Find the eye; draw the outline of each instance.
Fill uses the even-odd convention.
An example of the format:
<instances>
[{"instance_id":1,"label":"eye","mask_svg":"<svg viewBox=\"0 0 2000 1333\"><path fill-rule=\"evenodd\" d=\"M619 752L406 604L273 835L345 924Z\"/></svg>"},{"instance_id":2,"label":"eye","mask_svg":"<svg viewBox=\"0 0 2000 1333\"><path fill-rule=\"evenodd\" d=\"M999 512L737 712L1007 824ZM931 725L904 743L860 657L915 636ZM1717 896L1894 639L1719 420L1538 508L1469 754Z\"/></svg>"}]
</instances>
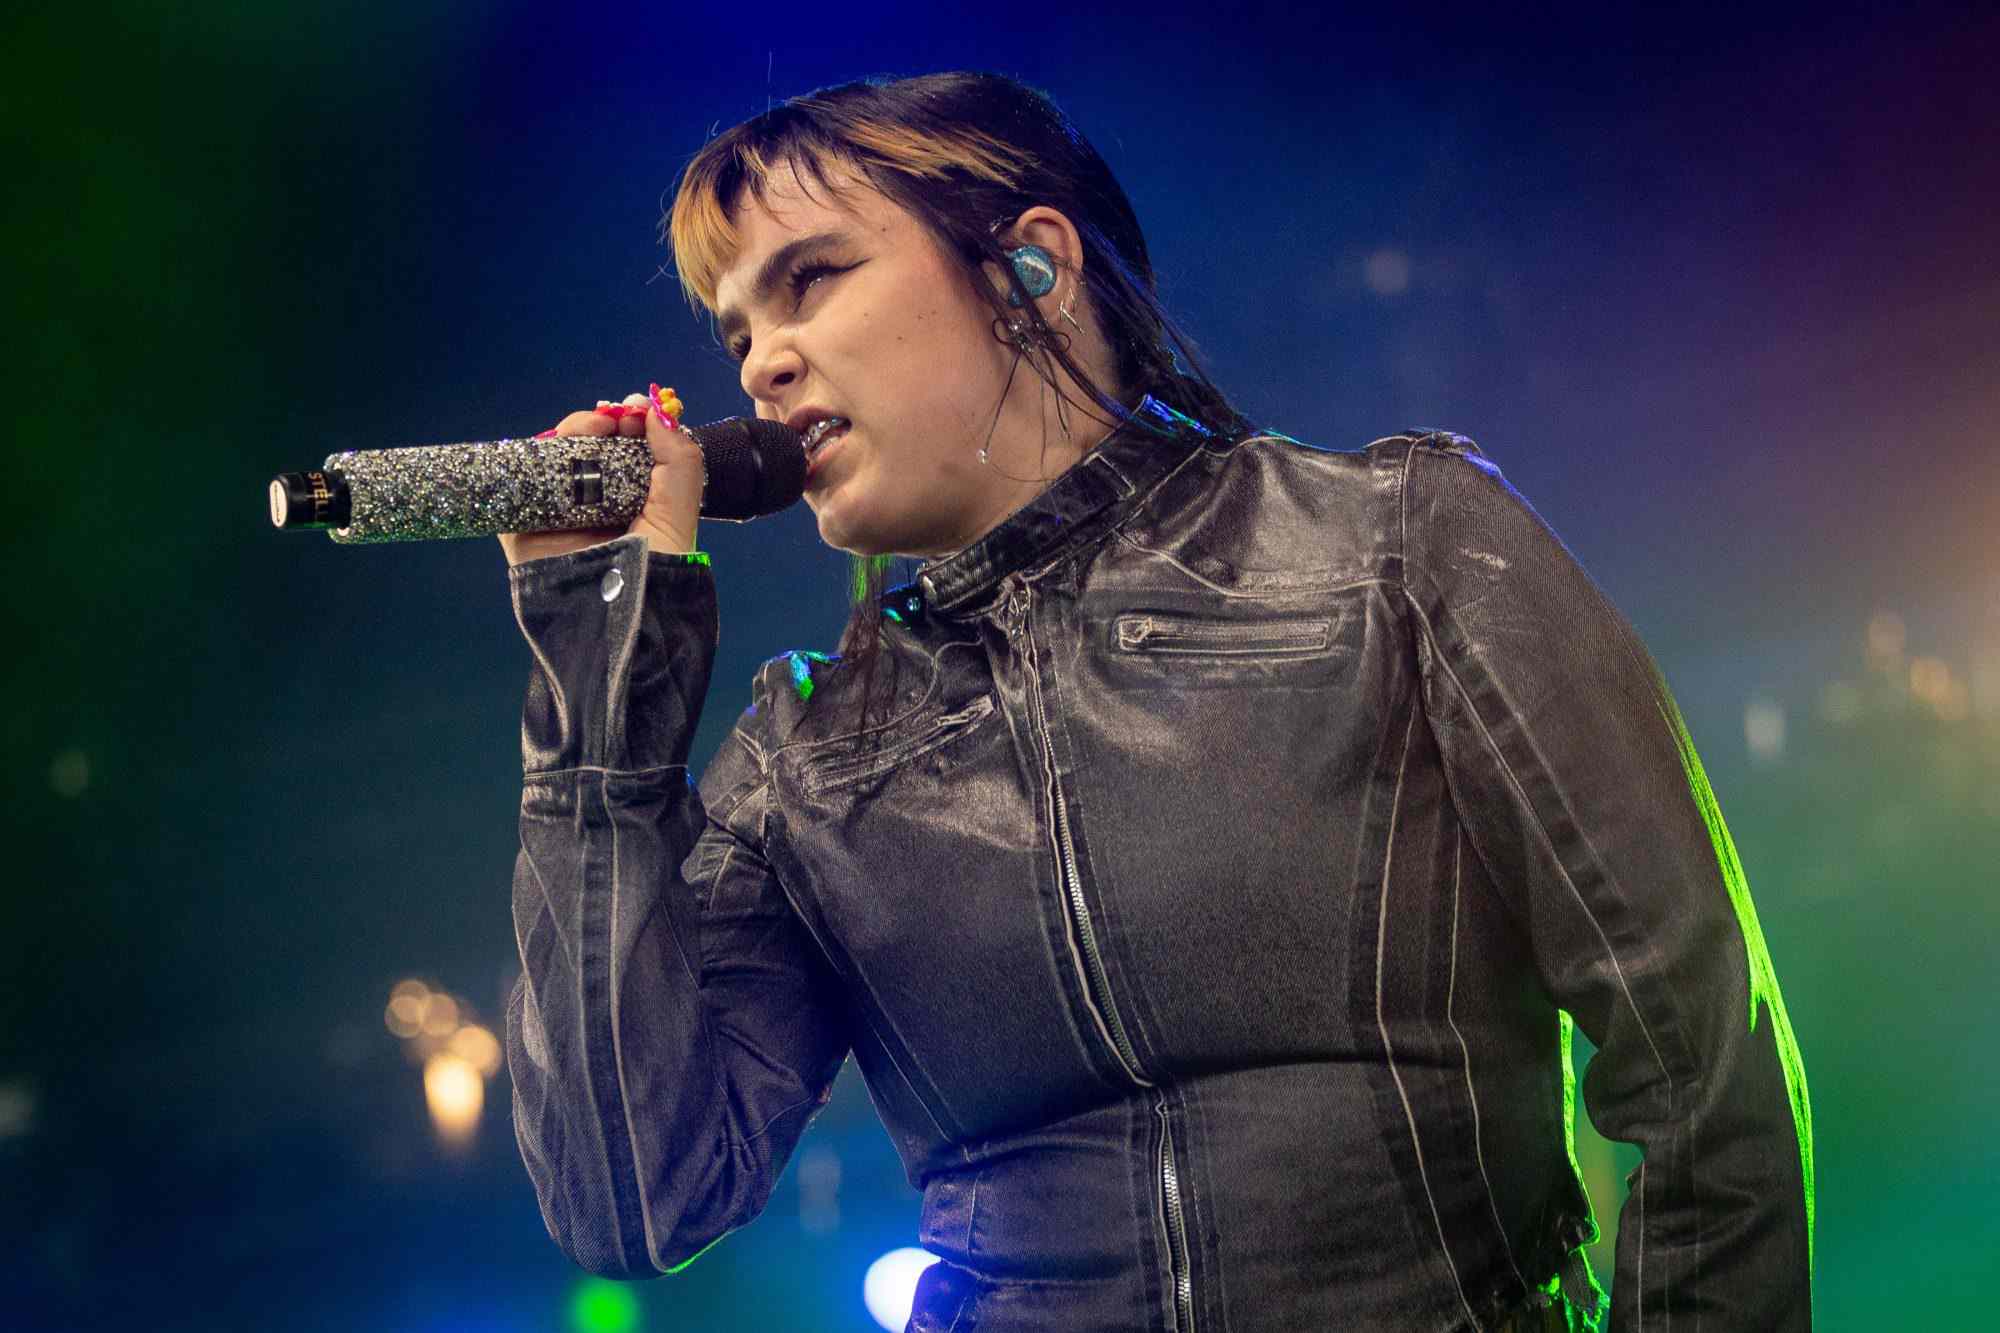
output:
<instances>
[{"instance_id":1,"label":"eye","mask_svg":"<svg viewBox=\"0 0 2000 1333\"><path fill-rule=\"evenodd\" d=\"M808 261L793 269L786 280L792 292L795 310L809 289L823 279L843 273L856 265L839 266ZM748 336L739 336L728 343L726 349L731 359L740 362L746 359L751 345Z\"/></svg>"},{"instance_id":2,"label":"eye","mask_svg":"<svg viewBox=\"0 0 2000 1333\"><path fill-rule=\"evenodd\" d=\"M794 295L795 304L800 300L808 289L823 278L835 275L846 270L828 264L809 262L794 270L790 276L789 282Z\"/></svg>"}]
</instances>

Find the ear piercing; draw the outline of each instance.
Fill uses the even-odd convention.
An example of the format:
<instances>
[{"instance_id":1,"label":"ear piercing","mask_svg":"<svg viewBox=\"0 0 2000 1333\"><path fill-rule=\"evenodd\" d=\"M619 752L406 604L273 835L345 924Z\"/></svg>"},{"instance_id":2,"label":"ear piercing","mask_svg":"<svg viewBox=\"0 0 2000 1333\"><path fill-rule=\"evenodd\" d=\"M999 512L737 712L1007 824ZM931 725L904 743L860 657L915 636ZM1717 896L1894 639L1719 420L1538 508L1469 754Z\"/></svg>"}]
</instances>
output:
<instances>
[{"instance_id":1,"label":"ear piercing","mask_svg":"<svg viewBox=\"0 0 2000 1333\"><path fill-rule=\"evenodd\" d=\"M1058 310L1059 317L1067 321L1080 335L1083 331L1070 309L1077 293L1077 286L1073 284L1071 289Z\"/></svg>"}]
</instances>

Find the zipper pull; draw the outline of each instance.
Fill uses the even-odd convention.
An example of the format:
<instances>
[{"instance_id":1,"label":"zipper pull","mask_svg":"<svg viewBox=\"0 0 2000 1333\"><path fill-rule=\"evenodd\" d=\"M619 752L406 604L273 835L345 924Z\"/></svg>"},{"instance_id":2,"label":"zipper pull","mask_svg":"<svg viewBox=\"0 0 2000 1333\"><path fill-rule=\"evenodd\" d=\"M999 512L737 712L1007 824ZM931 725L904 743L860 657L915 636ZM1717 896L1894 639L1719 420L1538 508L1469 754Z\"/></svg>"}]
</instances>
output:
<instances>
[{"instance_id":1,"label":"zipper pull","mask_svg":"<svg viewBox=\"0 0 2000 1333\"><path fill-rule=\"evenodd\" d=\"M1029 607L1031 595L1024 581L1015 576L1009 576L1010 584L1007 595L1007 604L1010 629L1018 630L1023 622Z\"/></svg>"}]
</instances>

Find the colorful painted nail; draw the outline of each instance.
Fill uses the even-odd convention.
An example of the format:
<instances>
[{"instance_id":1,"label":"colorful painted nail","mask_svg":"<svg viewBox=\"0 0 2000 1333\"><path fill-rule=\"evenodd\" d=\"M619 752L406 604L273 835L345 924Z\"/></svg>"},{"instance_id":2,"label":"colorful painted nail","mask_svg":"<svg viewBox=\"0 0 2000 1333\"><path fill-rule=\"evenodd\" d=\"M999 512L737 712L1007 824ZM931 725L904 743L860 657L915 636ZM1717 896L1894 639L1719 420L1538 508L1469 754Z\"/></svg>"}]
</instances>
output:
<instances>
[{"instance_id":1,"label":"colorful painted nail","mask_svg":"<svg viewBox=\"0 0 2000 1333\"><path fill-rule=\"evenodd\" d=\"M650 396L650 407L669 429L677 430L681 429L680 418L685 410L684 405L671 387L663 390L657 383L649 384Z\"/></svg>"}]
</instances>

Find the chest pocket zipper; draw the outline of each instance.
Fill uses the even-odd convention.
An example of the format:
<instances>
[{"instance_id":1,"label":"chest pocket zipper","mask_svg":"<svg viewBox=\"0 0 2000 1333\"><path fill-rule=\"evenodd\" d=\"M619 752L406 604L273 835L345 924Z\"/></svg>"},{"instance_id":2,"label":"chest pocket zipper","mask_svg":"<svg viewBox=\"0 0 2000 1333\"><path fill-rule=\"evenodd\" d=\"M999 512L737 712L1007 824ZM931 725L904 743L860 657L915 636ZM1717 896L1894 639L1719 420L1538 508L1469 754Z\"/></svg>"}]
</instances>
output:
<instances>
[{"instance_id":1,"label":"chest pocket zipper","mask_svg":"<svg viewBox=\"0 0 2000 1333\"><path fill-rule=\"evenodd\" d=\"M1283 656L1309 654L1327 649L1334 624L1328 620L1250 623L1246 624L1193 620L1155 615L1121 615L1113 622L1119 651L1146 654L1170 654Z\"/></svg>"},{"instance_id":2,"label":"chest pocket zipper","mask_svg":"<svg viewBox=\"0 0 2000 1333\"><path fill-rule=\"evenodd\" d=\"M807 791L820 792L839 785L864 780L904 764L945 745L989 716L995 707L992 696L980 697L964 708L938 718L918 737L857 759L832 760L809 768L803 778Z\"/></svg>"}]
</instances>

